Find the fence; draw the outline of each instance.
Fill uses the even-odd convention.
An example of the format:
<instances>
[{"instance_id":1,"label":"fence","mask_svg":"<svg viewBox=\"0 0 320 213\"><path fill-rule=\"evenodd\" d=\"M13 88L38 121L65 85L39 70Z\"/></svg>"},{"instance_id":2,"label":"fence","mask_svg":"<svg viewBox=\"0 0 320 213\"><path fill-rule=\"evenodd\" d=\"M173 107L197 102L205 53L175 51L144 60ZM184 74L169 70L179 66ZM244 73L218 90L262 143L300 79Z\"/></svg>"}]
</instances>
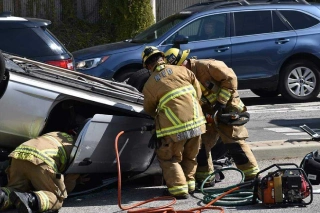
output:
<instances>
[{"instance_id":1,"label":"fence","mask_svg":"<svg viewBox=\"0 0 320 213\"><path fill-rule=\"evenodd\" d=\"M0 11L11 11L12 15L26 17L33 17L49 19L52 21L59 22L61 19L61 10L62 12L61 0L0 0ZM206 1L207 0L155 0L155 6L156 20L158 21L177 12L190 5ZM72 2L76 12L78 18L83 19L91 23L93 23L99 20L99 2L104 0L68 0Z\"/></svg>"}]
</instances>

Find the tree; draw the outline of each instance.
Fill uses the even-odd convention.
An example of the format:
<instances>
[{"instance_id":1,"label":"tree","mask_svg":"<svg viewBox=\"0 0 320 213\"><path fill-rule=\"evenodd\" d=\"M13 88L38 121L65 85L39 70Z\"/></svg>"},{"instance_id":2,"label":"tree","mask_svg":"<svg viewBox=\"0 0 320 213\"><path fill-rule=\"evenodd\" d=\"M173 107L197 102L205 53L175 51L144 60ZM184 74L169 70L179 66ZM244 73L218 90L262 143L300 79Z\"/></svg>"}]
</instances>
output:
<instances>
[{"instance_id":1,"label":"tree","mask_svg":"<svg viewBox=\"0 0 320 213\"><path fill-rule=\"evenodd\" d=\"M100 10L100 21L102 22L101 26L105 26L109 30L110 34L110 39L113 41L117 41L126 39L131 38L149 26L154 23L154 17L152 12L152 8L150 4L150 0L116 0L118 1L110 0L101 1Z\"/></svg>"}]
</instances>

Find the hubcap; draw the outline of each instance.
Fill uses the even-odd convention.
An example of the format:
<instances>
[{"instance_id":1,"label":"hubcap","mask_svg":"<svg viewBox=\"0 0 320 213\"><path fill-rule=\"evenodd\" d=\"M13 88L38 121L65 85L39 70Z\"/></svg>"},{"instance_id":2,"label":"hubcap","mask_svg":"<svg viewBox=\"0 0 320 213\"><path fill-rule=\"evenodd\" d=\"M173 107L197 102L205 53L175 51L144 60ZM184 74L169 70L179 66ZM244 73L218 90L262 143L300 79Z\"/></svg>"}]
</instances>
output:
<instances>
[{"instance_id":1,"label":"hubcap","mask_svg":"<svg viewBox=\"0 0 320 213\"><path fill-rule=\"evenodd\" d=\"M288 81L287 85L291 93L292 93L297 96L303 97L304 96L310 95L314 90L316 86L316 77L313 71L310 69L306 67L297 67L290 72L288 76Z\"/></svg>"}]
</instances>

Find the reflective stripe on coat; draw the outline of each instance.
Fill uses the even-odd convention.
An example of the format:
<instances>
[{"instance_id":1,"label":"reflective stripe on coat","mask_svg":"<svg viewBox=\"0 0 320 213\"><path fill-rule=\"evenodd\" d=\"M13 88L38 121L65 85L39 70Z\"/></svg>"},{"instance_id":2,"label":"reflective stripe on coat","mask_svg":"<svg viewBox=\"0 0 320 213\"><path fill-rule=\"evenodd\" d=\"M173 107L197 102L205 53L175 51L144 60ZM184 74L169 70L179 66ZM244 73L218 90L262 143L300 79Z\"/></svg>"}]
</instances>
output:
<instances>
[{"instance_id":1,"label":"reflective stripe on coat","mask_svg":"<svg viewBox=\"0 0 320 213\"><path fill-rule=\"evenodd\" d=\"M198 60L194 59L190 59L191 66L191 70L196 76L199 81L206 89L207 95L205 96L209 101L211 105L216 103L218 101L223 104L226 104L226 107L229 112L233 111L240 112L247 111L244 105L240 99L237 89L238 86L237 77L233 70L227 66L224 62L212 59L202 59Z\"/></svg>"},{"instance_id":2,"label":"reflective stripe on coat","mask_svg":"<svg viewBox=\"0 0 320 213\"><path fill-rule=\"evenodd\" d=\"M52 132L46 134L42 136L25 142L16 148L9 156L16 159L25 160L29 161L36 165L43 163L47 164L51 168L52 168L54 172L59 173L63 172L66 168L71 151L73 147L73 137L65 133L59 132Z\"/></svg>"},{"instance_id":3,"label":"reflective stripe on coat","mask_svg":"<svg viewBox=\"0 0 320 213\"><path fill-rule=\"evenodd\" d=\"M145 85L143 90L144 98L144 109L146 113L154 117L156 121L156 127L157 137L171 136L174 141L179 141L179 137L178 133L184 132L190 130L195 130L187 133L185 135L193 134L195 132L201 134L205 132L205 125L206 121L201 109L199 102L202 95L199 83L192 72L186 68L181 66L166 65L163 69L159 71L156 69L151 75ZM199 131L196 129L200 127Z\"/></svg>"}]
</instances>

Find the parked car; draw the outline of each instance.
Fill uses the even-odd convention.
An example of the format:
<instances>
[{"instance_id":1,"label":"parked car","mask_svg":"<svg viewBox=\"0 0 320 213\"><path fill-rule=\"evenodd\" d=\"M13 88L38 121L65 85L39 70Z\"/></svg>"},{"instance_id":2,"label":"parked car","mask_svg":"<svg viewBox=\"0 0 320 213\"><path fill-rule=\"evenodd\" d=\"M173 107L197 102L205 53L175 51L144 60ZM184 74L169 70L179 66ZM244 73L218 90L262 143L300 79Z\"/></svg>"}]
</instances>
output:
<instances>
[{"instance_id":1,"label":"parked car","mask_svg":"<svg viewBox=\"0 0 320 213\"><path fill-rule=\"evenodd\" d=\"M114 143L118 133L130 129L136 128L136 131L129 132L122 135L118 141L123 178L132 178L146 174L162 173L154 159L154 150L148 148L148 144L152 137L150 131L141 132L140 127L153 124L153 119L143 112L143 95L133 87L123 83L119 83L90 76L74 71L3 53L5 65L5 76L0 84L0 176L4 174L5 167L1 167L1 162L5 162L9 153L16 147L25 141L51 131L66 131L71 129L78 123L89 119L77 138L68 169L65 173L75 173L90 174L90 183L76 188L73 194L87 192L117 181L117 167L115 159Z\"/></svg>"},{"instance_id":2,"label":"parked car","mask_svg":"<svg viewBox=\"0 0 320 213\"><path fill-rule=\"evenodd\" d=\"M11 12L4 12L0 14L0 49L4 52L27 58L38 61L68 69L74 70L74 60L72 55L64 46L47 28L51 23L51 21L43 19L31 18L27 18L11 16Z\"/></svg>"},{"instance_id":3,"label":"parked car","mask_svg":"<svg viewBox=\"0 0 320 213\"><path fill-rule=\"evenodd\" d=\"M311 101L316 98L320 90L320 33L320 4L311 4L303 0L289 1L272 0L267 2L238 0L240 1L214 1L204 2L188 7L177 13L164 19L153 25L132 39L120 42L91 47L73 52L76 63L76 69L81 72L108 79L113 78L118 81L122 81L126 79L133 73L141 69L141 53L145 46L155 46L164 52L173 46L192 50L190 56L197 56L197 58L212 58L223 61L234 70L238 77L239 83L239 89L250 89L256 94L262 97L269 97L281 95L290 101ZM214 23L214 37L204 38L205 26L208 22Z\"/></svg>"}]
</instances>

